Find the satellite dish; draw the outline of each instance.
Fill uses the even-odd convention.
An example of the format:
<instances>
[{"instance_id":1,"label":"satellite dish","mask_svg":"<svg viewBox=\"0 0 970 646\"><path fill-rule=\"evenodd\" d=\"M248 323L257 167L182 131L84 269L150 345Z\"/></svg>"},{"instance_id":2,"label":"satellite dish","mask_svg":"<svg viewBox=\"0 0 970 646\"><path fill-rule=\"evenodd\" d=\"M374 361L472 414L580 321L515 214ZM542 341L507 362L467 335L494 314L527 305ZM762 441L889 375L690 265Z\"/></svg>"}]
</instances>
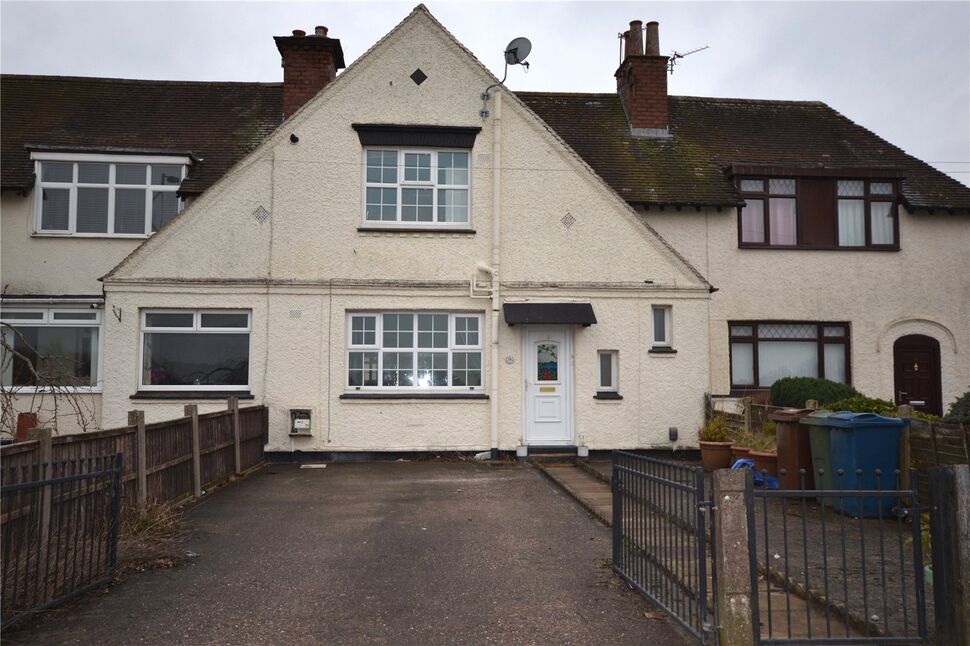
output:
<instances>
[{"instance_id":1,"label":"satellite dish","mask_svg":"<svg viewBox=\"0 0 970 646\"><path fill-rule=\"evenodd\" d=\"M512 40L508 45L504 53L506 62L508 65L523 64L531 51L532 44L526 37L519 37Z\"/></svg>"}]
</instances>

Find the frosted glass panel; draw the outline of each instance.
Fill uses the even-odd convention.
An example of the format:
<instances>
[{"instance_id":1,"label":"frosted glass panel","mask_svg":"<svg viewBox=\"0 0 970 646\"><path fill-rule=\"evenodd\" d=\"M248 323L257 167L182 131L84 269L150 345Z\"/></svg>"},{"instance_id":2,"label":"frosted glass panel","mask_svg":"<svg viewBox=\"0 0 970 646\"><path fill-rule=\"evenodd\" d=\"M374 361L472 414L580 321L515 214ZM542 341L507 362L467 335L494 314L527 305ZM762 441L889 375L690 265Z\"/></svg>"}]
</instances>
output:
<instances>
[{"instance_id":1,"label":"frosted glass panel","mask_svg":"<svg viewBox=\"0 0 970 646\"><path fill-rule=\"evenodd\" d=\"M769 180L769 193L773 195L795 195L795 179L773 179L775 178Z\"/></svg>"},{"instance_id":2,"label":"frosted glass panel","mask_svg":"<svg viewBox=\"0 0 970 646\"><path fill-rule=\"evenodd\" d=\"M838 182L838 196L864 196L864 182L860 180L844 180Z\"/></svg>"},{"instance_id":3,"label":"frosted glass panel","mask_svg":"<svg viewBox=\"0 0 970 646\"><path fill-rule=\"evenodd\" d=\"M805 342L762 342L758 344L759 360L759 386L768 387L778 379L790 376L818 377L818 351L816 342Z\"/></svg>"},{"instance_id":4,"label":"frosted glass panel","mask_svg":"<svg viewBox=\"0 0 970 646\"><path fill-rule=\"evenodd\" d=\"M774 245L796 245L796 200L792 198L770 198L770 205L769 225L770 233L770 243Z\"/></svg>"},{"instance_id":5,"label":"frosted glass panel","mask_svg":"<svg viewBox=\"0 0 970 646\"><path fill-rule=\"evenodd\" d=\"M742 242L751 243L765 243L764 228L764 201L747 199L747 205L743 207L741 216L742 222Z\"/></svg>"},{"instance_id":6,"label":"frosted glass panel","mask_svg":"<svg viewBox=\"0 0 970 646\"><path fill-rule=\"evenodd\" d=\"M846 383L845 358L845 354L846 346L842 344L824 344L824 363L825 379L841 383Z\"/></svg>"},{"instance_id":7,"label":"frosted glass panel","mask_svg":"<svg viewBox=\"0 0 970 646\"><path fill-rule=\"evenodd\" d=\"M874 195L893 195L893 187L892 183L884 182L874 182L870 184L870 193Z\"/></svg>"},{"instance_id":8,"label":"frosted glass panel","mask_svg":"<svg viewBox=\"0 0 970 646\"><path fill-rule=\"evenodd\" d=\"M872 244L894 244L894 221L892 215L892 204L888 202L873 202L870 204L871 224L871 238Z\"/></svg>"},{"instance_id":9,"label":"frosted glass panel","mask_svg":"<svg viewBox=\"0 0 970 646\"><path fill-rule=\"evenodd\" d=\"M754 385L753 357L753 345L749 343L733 343L731 346L731 360L732 384L737 385Z\"/></svg>"},{"instance_id":10,"label":"frosted glass panel","mask_svg":"<svg viewBox=\"0 0 970 646\"><path fill-rule=\"evenodd\" d=\"M741 191L746 192L764 192L764 181L760 179L741 179Z\"/></svg>"},{"instance_id":11,"label":"frosted glass panel","mask_svg":"<svg viewBox=\"0 0 970 646\"><path fill-rule=\"evenodd\" d=\"M838 207L839 246L861 246L865 245L864 208L864 200L838 200Z\"/></svg>"}]
</instances>

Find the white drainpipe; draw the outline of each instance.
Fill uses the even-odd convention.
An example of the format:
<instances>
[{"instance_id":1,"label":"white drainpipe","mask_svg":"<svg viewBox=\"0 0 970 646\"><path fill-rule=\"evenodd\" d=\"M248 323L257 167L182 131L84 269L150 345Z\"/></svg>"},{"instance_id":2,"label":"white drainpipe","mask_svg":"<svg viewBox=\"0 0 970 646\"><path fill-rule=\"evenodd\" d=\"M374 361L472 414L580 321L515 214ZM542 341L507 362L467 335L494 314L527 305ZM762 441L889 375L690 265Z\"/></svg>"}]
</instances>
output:
<instances>
[{"instance_id":1,"label":"white drainpipe","mask_svg":"<svg viewBox=\"0 0 970 646\"><path fill-rule=\"evenodd\" d=\"M502 92L500 88L494 95L492 164L493 172L491 269L492 285L491 295L492 301L491 324L491 354L489 386L490 396L490 434L492 458L498 458L499 418L499 337L501 304L500 295L501 193L501 109Z\"/></svg>"}]
</instances>

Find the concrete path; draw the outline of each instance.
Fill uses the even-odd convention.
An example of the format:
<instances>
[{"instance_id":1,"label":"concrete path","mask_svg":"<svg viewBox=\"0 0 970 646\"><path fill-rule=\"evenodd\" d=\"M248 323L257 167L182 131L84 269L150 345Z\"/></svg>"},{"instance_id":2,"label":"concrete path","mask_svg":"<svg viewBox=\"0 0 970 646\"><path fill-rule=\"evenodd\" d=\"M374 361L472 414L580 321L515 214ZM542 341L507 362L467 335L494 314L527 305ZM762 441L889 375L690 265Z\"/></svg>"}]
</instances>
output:
<instances>
[{"instance_id":1,"label":"concrete path","mask_svg":"<svg viewBox=\"0 0 970 646\"><path fill-rule=\"evenodd\" d=\"M188 512L183 550L198 554L188 566L136 575L103 593L96 592L65 609L4 636L4 644L647 644L657 646L689 644L683 634L609 572L610 532L534 469L524 466L498 468L476 464L376 463L335 465L313 470L276 465L223 489Z\"/></svg>"},{"instance_id":2,"label":"concrete path","mask_svg":"<svg viewBox=\"0 0 970 646\"><path fill-rule=\"evenodd\" d=\"M762 610L762 638L774 637L793 638L824 635L827 620L836 637L858 638L860 634L856 629L848 628L836 617L827 617L821 608L796 595L786 595L784 591L776 586L769 591L763 583L758 586L759 605ZM612 493L608 483L612 472L611 463L590 461L577 466L556 464L539 464L539 468L608 526L612 526ZM682 535L678 544L686 543L688 539L681 526L666 523L655 515L650 523L667 525L664 531L659 533L669 541L671 535ZM696 559L689 563L667 558L664 563L673 571L685 572L690 570ZM653 553L662 554L667 553L663 545L640 544L641 548ZM713 589L712 577L713 565L709 559L706 566L708 592ZM713 604L713 597L709 596L708 604ZM810 631L810 625L815 627Z\"/></svg>"}]
</instances>

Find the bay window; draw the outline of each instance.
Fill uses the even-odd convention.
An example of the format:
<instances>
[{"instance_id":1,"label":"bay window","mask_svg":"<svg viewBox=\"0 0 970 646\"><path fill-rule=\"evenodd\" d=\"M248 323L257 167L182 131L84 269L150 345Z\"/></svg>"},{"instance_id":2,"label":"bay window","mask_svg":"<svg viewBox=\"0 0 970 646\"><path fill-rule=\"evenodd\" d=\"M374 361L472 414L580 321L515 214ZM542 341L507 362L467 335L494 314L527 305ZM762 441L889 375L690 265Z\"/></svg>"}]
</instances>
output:
<instances>
[{"instance_id":1,"label":"bay window","mask_svg":"<svg viewBox=\"0 0 970 646\"><path fill-rule=\"evenodd\" d=\"M778 379L789 376L822 378L842 383L849 383L849 327L847 323L827 323L757 322L739 321L729 323L730 368L732 389L768 388Z\"/></svg>"},{"instance_id":2,"label":"bay window","mask_svg":"<svg viewBox=\"0 0 970 646\"><path fill-rule=\"evenodd\" d=\"M243 310L146 310L141 313L142 343L140 388L148 390L248 390L249 378L251 312Z\"/></svg>"},{"instance_id":3,"label":"bay window","mask_svg":"<svg viewBox=\"0 0 970 646\"><path fill-rule=\"evenodd\" d=\"M3 342L0 354L0 383L3 387L29 392L54 388L82 391L98 389L100 383L101 311L92 309L44 308L5 308L0 311L0 330Z\"/></svg>"},{"instance_id":4,"label":"bay window","mask_svg":"<svg viewBox=\"0 0 970 646\"><path fill-rule=\"evenodd\" d=\"M146 157L57 153L33 153L37 183L35 194L35 232L39 234L110 237L144 237L159 229L178 213L182 204L177 192L186 172L188 159L180 157Z\"/></svg>"},{"instance_id":5,"label":"bay window","mask_svg":"<svg viewBox=\"0 0 970 646\"><path fill-rule=\"evenodd\" d=\"M370 225L397 227L467 227L470 220L470 155L468 151L382 148L364 148L364 223Z\"/></svg>"},{"instance_id":6,"label":"bay window","mask_svg":"<svg viewBox=\"0 0 970 646\"><path fill-rule=\"evenodd\" d=\"M363 312L348 314L347 388L354 390L370 389L383 390L422 390L426 389L481 390L483 386L483 320L480 313L419 312L393 312L369 313Z\"/></svg>"}]
</instances>

